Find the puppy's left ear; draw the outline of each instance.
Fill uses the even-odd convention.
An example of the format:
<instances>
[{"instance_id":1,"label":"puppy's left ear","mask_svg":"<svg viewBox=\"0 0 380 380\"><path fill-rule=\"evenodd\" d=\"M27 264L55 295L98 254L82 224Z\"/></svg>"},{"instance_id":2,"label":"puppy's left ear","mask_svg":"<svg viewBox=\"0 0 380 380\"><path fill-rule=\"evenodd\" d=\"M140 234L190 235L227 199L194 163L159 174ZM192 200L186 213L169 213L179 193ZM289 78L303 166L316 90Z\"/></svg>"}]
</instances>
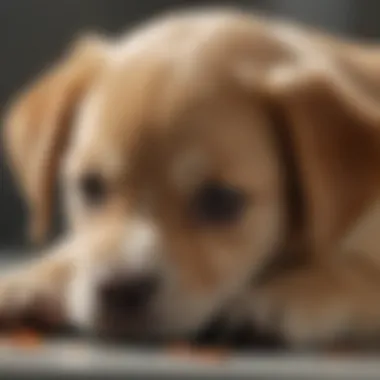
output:
<instances>
[{"instance_id":1,"label":"puppy's left ear","mask_svg":"<svg viewBox=\"0 0 380 380\"><path fill-rule=\"evenodd\" d=\"M19 94L11 105L5 119L4 134L5 147L11 169L15 179L20 188L29 208L30 227L29 234L32 240L37 243L41 243L46 236L50 222L54 190L59 165L71 128L71 121L77 104L97 74L103 62L105 42L101 37L91 35L82 38L75 43L65 56L53 65L49 71L42 73L41 77Z\"/></svg>"},{"instance_id":2,"label":"puppy's left ear","mask_svg":"<svg viewBox=\"0 0 380 380\"><path fill-rule=\"evenodd\" d=\"M281 112L284 122L274 128L286 129L298 174L306 219L307 239L316 250L324 250L344 236L344 235L374 198L380 194L380 69L376 74L365 66L367 52L359 49L345 50L323 51L317 46L313 47L310 39L312 52L300 49L290 49L289 59L275 61L265 72L258 75L245 76L244 84L250 83L252 89L256 88L265 99L275 105L276 111ZM380 65L380 53L377 58ZM378 93L374 92L377 84ZM251 74L255 71L252 65Z\"/></svg>"}]
</instances>

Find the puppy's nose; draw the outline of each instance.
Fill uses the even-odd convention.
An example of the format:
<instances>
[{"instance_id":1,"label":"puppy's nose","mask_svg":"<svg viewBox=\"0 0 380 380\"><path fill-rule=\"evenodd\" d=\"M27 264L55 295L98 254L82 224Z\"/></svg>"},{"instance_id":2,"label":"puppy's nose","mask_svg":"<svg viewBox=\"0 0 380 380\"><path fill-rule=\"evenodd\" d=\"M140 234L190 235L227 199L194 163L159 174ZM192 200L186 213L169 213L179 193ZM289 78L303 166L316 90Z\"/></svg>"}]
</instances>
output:
<instances>
[{"instance_id":1,"label":"puppy's nose","mask_svg":"<svg viewBox=\"0 0 380 380\"><path fill-rule=\"evenodd\" d=\"M122 278L115 278L102 285L100 289L100 295L102 304L108 311L120 314L137 314L144 313L148 307L158 287L158 281L154 276L145 274L147 275L135 275Z\"/></svg>"}]
</instances>

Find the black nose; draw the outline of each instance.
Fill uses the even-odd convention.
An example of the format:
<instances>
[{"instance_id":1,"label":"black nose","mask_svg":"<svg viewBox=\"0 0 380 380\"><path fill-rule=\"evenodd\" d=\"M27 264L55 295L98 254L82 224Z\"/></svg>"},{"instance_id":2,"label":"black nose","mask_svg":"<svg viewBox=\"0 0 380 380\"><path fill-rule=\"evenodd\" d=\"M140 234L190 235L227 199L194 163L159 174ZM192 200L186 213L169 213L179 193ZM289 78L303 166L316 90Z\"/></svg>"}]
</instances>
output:
<instances>
[{"instance_id":1,"label":"black nose","mask_svg":"<svg viewBox=\"0 0 380 380\"><path fill-rule=\"evenodd\" d=\"M158 282L156 278L150 275L129 275L128 277L120 278L115 278L102 285L100 289L100 295L102 304L105 309L110 312L125 314L136 314L143 313L150 303L157 289Z\"/></svg>"}]
</instances>

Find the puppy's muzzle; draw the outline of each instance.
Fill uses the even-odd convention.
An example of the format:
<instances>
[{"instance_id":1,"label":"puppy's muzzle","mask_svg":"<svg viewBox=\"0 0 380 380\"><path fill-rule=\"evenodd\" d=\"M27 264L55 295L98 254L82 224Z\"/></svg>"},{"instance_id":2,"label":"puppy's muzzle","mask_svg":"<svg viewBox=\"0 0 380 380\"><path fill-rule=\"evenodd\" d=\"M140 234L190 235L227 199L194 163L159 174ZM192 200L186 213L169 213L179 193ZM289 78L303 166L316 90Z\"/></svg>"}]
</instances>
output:
<instances>
[{"instance_id":1,"label":"puppy's muzzle","mask_svg":"<svg viewBox=\"0 0 380 380\"><path fill-rule=\"evenodd\" d=\"M118 260L106 274L95 280L94 289L94 311L95 323L100 329L111 334L114 332L118 335L134 335L138 336L145 335L148 327L156 318L155 313L162 288L162 277L157 262L159 254L159 235L149 222L138 220L134 220L129 222L122 238L122 243Z\"/></svg>"}]
</instances>

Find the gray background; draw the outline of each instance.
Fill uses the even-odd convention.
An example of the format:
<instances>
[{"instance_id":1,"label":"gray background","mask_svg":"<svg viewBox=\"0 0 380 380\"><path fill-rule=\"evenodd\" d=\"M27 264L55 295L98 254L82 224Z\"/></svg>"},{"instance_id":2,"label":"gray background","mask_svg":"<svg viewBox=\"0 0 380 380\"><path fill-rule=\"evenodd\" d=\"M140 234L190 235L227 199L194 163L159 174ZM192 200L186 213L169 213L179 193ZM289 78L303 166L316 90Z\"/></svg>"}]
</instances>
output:
<instances>
[{"instance_id":1,"label":"gray background","mask_svg":"<svg viewBox=\"0 0 380 380\"><path fill-rule=\"evenodd\" d=\"M84 30L98 30L116 33L158 11L183 5L220 4L216 1L205 2L194 0L181 1L168 0L0 0L0 116L7 100L21 85L32 78L59 54L67 45L73 36ZM376 0L242 0L223 3L242 5L266 11L271 14L288 16L296 20L324 28L329 31L346 35L376 39L380 38L380 1ZM24 205L14 188L2 154L3 149L0 144L0 248L19 247L26 245L25 232L26 222Z\"/></svg>"}]
</instances>

